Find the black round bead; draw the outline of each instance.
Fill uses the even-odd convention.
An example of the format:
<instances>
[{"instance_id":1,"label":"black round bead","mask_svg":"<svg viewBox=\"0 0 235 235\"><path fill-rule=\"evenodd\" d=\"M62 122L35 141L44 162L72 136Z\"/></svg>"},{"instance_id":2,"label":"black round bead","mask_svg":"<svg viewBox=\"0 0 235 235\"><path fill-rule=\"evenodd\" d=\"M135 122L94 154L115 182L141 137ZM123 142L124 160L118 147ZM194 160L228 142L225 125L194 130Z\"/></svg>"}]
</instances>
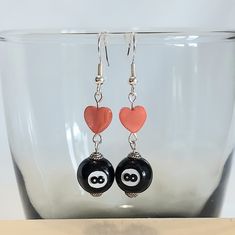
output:
<instances>
[{"instance_id":1,"label":"black round bead","mask_svg":"<svg viewBox=\"0 0 235 235\"><path fill-rule=\"evenodd\" d=\"M116 181L119 187L126 193L135 193L137 194L142 192L146 190L150 185L151 184L153 175L151 165L145 159L141 157L137 158L129 157L133 155L131 154L120 162L116 169Z\"/></svg>"},{"instance_id":2,"label":"black round bead","mask_svg":"<svg viewBox=\"0 0 235 235\"><path fill-rule=\"evenodd\" d=\"M84 190L92 194L99 194L103 193L109 189L113 183L114 179L114 170L112 165L107 159L103 158L98 159L94 159L90 157L82 161L78 168L77 174L77 178L79 183Z\"/></svg>"}]
</instances>

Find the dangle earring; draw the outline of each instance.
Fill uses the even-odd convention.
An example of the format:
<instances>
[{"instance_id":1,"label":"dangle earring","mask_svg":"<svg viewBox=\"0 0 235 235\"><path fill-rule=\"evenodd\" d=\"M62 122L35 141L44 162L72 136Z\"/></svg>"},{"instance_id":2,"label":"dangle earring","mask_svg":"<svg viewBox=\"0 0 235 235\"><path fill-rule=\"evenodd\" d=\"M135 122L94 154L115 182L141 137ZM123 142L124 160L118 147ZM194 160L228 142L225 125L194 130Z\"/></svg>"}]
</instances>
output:
<instances>
[{"instance_id":1,"label":"dangle earring","mask_svg":"<svg viewBox=\"0 0 235 235\"><path fill-rule=\"evenodd\" d=\"M112 118L112 111L107 107L100 107L100 102L102 101L103 97L101 88L104 82L103 73L103 69L101 51L101 43L103 42L104 46L107 64L109 65L107 48L106 38L104 33L100 33L98 39L98 52L99 58L98 69L98 73L95 79L96 85L97 87L94 96L96 102L96 106L87 106L84 112L85 121L88 126L94 134L92 141L93 140L95 146L95 150L89 157L82 161L78 168L77 175L78 182L85 191L89 192L92 196L97 197L101 196L102 194L110 188L113 183L114 179L114 170L112 165L99 151L99 146L102 142L102 138L101 133L108 127L111 122Z\"/></svg>"},{"instance_id":2,"label":"dangle earring","mask_svg":"<svg viewBox=\"0 0 235 235\"><path fill-rule=\"evenodd\" d=\"M116 169L116 181L119 187L124 191L127 196L131 198L136 197L140 193L146 190L150 185L152 181L152 169L149 163L136 151L137 133L143 126L147 117L147 114L143 106L133 106L137 96L135 89L137 82L135 70L135 60L136 42L135 35L136 34L132 33L130 43L129 43L127 55L131 54L130 53L131 47L132 44L132 50L133 55L131 65L131 75L129 79L129 85L131 86L131 90L128 96L131 106L130 108L124 107L120 110L119 117L122 124L130 133L128 140L132 151L130 154L119 163Z\"/></svg>"}]
</instances>

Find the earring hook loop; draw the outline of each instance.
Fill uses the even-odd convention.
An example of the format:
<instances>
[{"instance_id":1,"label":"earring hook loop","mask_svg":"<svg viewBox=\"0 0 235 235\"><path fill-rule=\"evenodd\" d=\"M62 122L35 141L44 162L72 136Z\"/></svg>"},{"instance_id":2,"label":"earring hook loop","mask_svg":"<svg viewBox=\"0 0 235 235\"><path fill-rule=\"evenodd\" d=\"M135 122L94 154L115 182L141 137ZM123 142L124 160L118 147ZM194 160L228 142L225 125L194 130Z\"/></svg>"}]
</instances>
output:
<instances>
[{"instance_id":1,"label":"earring hook loop","mask_svg":"<svg viewBox=\"0 0 235 235\"><path fill-rule=\"evenodd\" d=\"M103 43L105 54L105 58L108 66L110 65L109 60L108 54L107 41L107 33L105 32L101 32L100 34L99 32L98 39L98 56L100 65L102 63L102 59L101 46L102 46L101 44Z\"/></svg>"},{"instance_id":2,"label":"earring hook loop","mask_svg":"<svg viewBox=\"0 0 235 235\"><path fill-rule=\"evenodd\" d=\"M130 35L130 40L128 45L127 56L131 55L130 54L131 49L132 47L132 63L133 65L135 61L136 47L136 36L134 32L133 31Z\"/></svg>"}]
</instances>

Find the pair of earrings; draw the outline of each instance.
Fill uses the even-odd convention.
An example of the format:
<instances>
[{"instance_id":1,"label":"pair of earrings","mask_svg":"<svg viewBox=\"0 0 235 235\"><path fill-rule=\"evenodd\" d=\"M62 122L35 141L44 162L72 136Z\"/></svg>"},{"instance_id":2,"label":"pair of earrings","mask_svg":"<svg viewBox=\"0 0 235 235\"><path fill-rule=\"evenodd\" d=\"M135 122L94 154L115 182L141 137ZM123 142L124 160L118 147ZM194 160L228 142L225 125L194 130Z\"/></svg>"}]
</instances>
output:
<instances>
[{"instance_id":1,"label":"pair of earrings","mask_svg":"<svg viewBox=\"0 0 235 235\"><path fill-rule=\"evenodd\" d=\"M82 161L78 168L77 175L78 182L85 191L89 192L92 196L96 197L100 196L111 187L115 178L118 185L125 193L129 197L135 197L140 193L146 190L150 186L152 179L152 169L149 163L137 152L136 152L137 132L141 129L145 122L147 115L144 106L133 106L137 96L135 89L137 82L135 70L135 59L136 41L134 32L131 35L131 39L128 48L127 56L130 52L131 46L132 44L133 54L131 65L131 75L129 78L129 84L131 88L128 98L130 102L131 106L130 108L126 107L121 108L119 115L119 118L122 124L130 133L128 139L132 152L118 164L115 172L111 163L98 151L99 146L102 142L102 138L101 134L110 124L112 120L112 112L110 108L106 107L100 107L100 102L102 101L103 97L101 88L104 82L102 67L102 62L100 49L102 36L104 45L107 63L109 64L107 50L107 46L104 33L100 33L98 39L98 52L99 56L98 73L95 79L97 87L94 96L96 102L96 106L87 106L84 112L84 117L88 126L94 134L93 139L95 150L89 157Z\"/></svg>"}]
</instances>

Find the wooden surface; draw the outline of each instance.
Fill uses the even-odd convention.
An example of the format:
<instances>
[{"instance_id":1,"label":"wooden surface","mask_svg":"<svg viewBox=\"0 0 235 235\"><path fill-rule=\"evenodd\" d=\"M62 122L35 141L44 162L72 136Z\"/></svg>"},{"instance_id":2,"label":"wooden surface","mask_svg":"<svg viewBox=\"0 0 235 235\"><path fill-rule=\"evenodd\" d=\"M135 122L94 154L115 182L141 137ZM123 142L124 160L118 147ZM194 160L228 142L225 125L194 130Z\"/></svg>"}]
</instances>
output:
<instances>
[{"instance_id":1,"label":"wooden surface","mask_svg":"<svg viewBox=\"0 0 235 235\"><path fill-rule=\"evenodd\" d=\"M140 235L235 235L235 219L96 219L98 220L92 219L89 220L85 219L81 219L77 220L34 220L12 221L0 221L0 235L66 235Z\"/></svg>"}]
</instances>

